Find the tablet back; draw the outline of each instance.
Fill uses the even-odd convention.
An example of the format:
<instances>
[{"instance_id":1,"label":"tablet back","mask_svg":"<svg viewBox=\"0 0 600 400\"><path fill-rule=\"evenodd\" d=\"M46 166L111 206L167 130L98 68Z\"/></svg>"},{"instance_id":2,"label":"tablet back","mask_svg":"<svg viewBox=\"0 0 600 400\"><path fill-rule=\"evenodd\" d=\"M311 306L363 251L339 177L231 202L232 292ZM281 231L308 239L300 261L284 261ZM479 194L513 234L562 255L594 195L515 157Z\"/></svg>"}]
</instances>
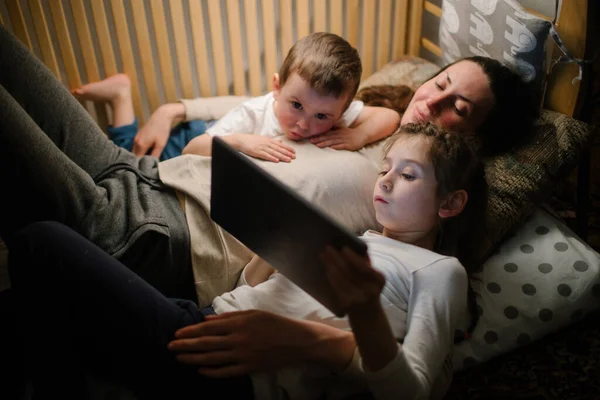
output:
<instances>
[{"instance_id":1,"label":"tablet back","mask_svg":"<svg viewBox=\"0 0 600 400\"><path fill-rule=\"evenodd\" d=\"M365 243L281 182L260 168L246 156L236 150L218 137L214 137L212 147L211 206L211 218L223 228L338 316L341 312L330 287L322 264L317 256L328 243L336 247L348 246L360 254L366 254L367 248Z\"/></svg>"}]
</instances>

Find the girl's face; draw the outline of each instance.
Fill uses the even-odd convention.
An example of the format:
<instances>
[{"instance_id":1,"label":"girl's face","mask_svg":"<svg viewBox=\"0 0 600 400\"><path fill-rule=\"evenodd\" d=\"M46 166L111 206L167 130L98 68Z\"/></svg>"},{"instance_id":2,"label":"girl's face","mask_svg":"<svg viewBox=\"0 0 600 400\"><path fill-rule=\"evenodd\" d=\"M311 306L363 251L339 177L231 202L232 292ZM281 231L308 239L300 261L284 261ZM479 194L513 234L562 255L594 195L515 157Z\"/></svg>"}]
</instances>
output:
<instances>
[{"instance_id":1,"label":"girl's face","mask_svg":"<svg viewBox=\"0 0 600 400\"><path fill-rule=\"evenodd\" d=\"M373 200L377 221L384 227L383 234L409 243L420 245L434 235L439 220L438 211L440 204L437 194L437 182L434 169L429 156L431 144L431 139L420 135L415 136L401 136L393 145L383 161L379 177L375 186Z\"/></svg>"},{"instance_id":2,"label":"girl's face","mask_svg":"<svg viewBox=\"0 0 600 400\"><path fill-rule=\"evenodd\" d=\"M495 102L487 76L479 65L470 61L461 61L449 67L419 87L402 117L401 124L421 122L429 122L446 129L459 132L475 132L483 123L486 119Z\"/></svg>"}]
</instances>

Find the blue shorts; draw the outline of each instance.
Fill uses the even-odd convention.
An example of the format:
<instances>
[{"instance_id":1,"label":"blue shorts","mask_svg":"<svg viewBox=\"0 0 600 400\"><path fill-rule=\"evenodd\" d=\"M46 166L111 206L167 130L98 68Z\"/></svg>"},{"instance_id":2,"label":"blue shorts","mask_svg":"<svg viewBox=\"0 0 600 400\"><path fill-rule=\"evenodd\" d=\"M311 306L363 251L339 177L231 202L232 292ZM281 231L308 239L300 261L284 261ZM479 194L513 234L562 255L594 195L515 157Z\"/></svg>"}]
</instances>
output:
<instances>
[{"instance_id":1,"label":"blue shorts","mask_svg":"<svg viewBox=\"0 0 600 400\"><path fill-rule=\"evenodd\" d=\"M215 120L206 121L200 120L193 120L191 121L183 122L174 127L171 131L168 141L159 158L162 161L181 155L183 148L193 139L203 133L217 121ZM109 139L119 146L131 151L133 146L134 139L138 132L138 122L137 117L132 124L115 127L109 125L107 129Z\"/></svg>"}]
</instances>

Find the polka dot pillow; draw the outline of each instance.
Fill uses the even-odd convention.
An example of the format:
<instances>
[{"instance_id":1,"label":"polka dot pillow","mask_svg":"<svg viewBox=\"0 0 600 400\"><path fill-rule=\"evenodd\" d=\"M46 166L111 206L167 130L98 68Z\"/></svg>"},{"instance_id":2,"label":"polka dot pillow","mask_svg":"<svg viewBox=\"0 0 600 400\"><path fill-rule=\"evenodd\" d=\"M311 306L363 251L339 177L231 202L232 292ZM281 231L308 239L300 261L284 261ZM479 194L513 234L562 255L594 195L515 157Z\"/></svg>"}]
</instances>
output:
<instances>
[{"instance_id":1,"label":"polka dot pillow","mask_svg":"<svg viewBox=\"0 0 600 400\"><path fill-rule=\"evenodd\" d=\"M481 271L474 275L471 283L476 293L480 318L471 338L456 345L454 352L454 368L458 371L475 365L522 346L564 327L581 318L589 312L600 307L600 255L580 239L567 227L542 209L537 209L515 235L505 240L498 250L485 263Z\"/></svg>"}]
</instances>

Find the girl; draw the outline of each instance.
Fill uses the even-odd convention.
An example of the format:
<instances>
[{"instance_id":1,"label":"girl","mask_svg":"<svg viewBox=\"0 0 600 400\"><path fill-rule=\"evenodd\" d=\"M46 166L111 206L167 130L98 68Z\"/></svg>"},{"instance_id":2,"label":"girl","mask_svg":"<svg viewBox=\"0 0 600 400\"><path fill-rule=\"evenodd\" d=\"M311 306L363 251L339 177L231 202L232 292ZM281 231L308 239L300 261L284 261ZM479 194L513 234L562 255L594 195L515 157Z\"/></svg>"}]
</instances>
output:
<instances>
[{"instance_id":1,"label":"girl","mask_svg":"<svg viewBox=\"0 0 600 400\"><path fill-rule=\"evenodd\" d=\"M383 232L368 231L362 237L370 248L366 259L346 249L325 248L322 257L329 278L347 313L347 318L337 318L278 272L256 287L241 286L214 299L211 307L200 310L191 302L166 298L112 257L60 224L44 222L31 225L20 233L11 252L11 274L18 301L36 395L60 394L62 398L85 398L81 364L128 385L141 398L199 398L218 389L219 395L239 398L280 399L346 398L369 390L376 399L442 398L451 376L450 354L456 329L462 327L467 315L468 274L474 267L469 261L469 249L476 246L487 197L483 168L469 137L453 135L430 124L407 124L390 138L372 199ZM43 303L43 310L31 316Z\"/></svg>"}]
</instances>

